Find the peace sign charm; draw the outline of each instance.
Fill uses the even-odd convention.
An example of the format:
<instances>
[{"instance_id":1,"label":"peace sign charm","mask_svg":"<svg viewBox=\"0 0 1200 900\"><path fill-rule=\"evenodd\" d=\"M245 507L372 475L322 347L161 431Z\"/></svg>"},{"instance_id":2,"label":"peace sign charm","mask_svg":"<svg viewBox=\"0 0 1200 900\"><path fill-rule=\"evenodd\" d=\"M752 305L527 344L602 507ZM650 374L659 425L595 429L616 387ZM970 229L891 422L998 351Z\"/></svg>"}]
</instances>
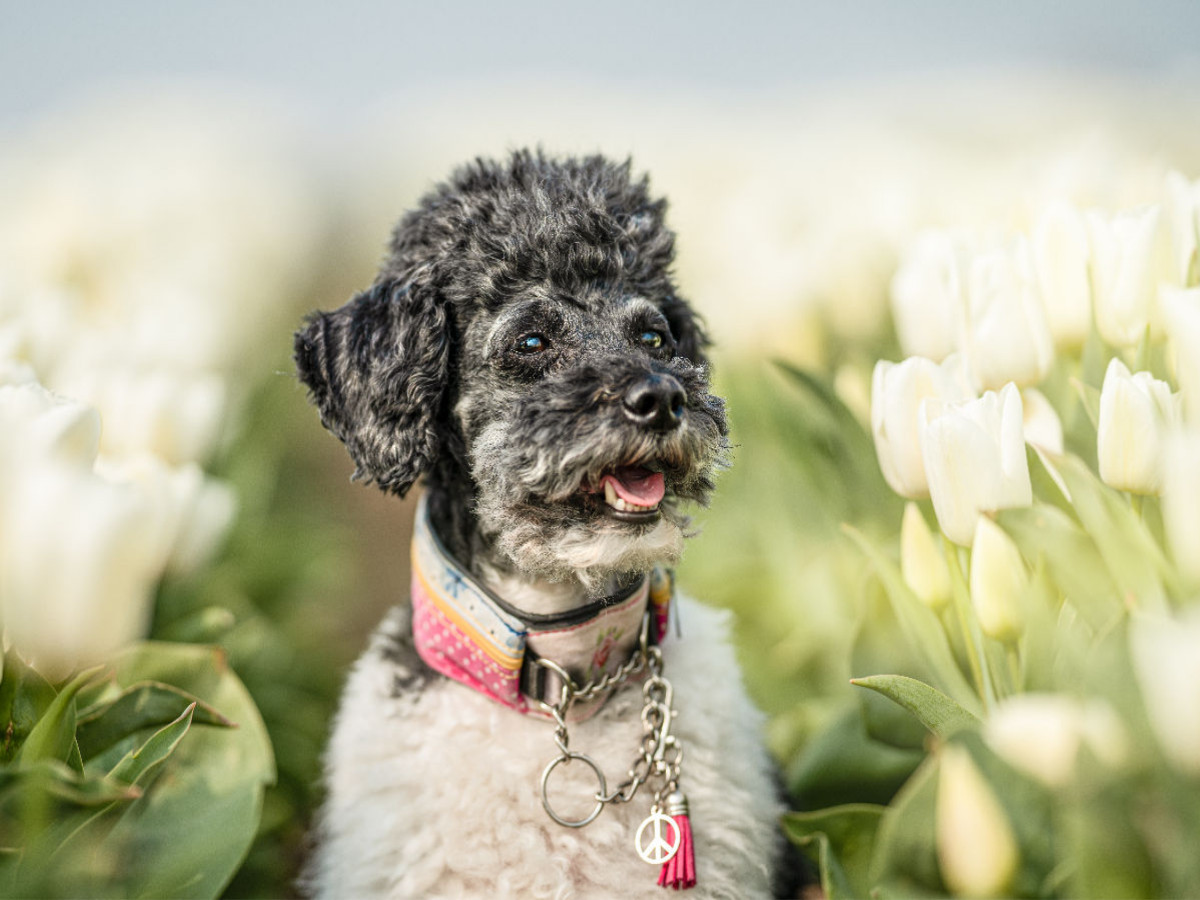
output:
<instances>
[{"instance_id":1,"label":"peace sign charm","mask_svg":"<svg viewBox=\"0 0 1200 900\"><path fill-rule=\"evenodd\" d=\"M651 815L642 822L635 836L635 845L639 856L646 862L653 865L666 863L673 858L679 849L682 842L682 831L674 819L657 811L652 811ZM647 835L648 826L653 826L653 836ZM669 829L667 837L663 834L664 827Z\"/></svg>"}]
</instances>

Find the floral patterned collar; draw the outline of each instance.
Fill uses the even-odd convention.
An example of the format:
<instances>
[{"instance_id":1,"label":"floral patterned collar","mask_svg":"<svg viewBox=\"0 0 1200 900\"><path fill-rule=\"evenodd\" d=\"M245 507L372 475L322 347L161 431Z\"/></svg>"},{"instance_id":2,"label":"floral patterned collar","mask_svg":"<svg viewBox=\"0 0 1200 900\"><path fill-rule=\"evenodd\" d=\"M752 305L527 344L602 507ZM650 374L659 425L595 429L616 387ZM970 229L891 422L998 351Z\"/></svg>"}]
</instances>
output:
<instances>
[{"instance_id":1,"label":"floral patterned collar","mask_svg":"<svg viewBox=\"0 0 1200 900\"><path fill-rule=\"evenodd\" d=\"M657 567L617 596L601 597L563 615L538 615L519 611L476 580L448 553L433 530L424 496L417 509L412 548L412 594L414 643L422 659L436 671L522 713L544 714L541 701L553 702L559 690L551 671L534 663L538 658L553 661L582 684L614 671L636 651L644 618L648 618L649 641L656 644L665 636L674 583L671 571ZM607 698L601 696L587 703L576 703L571 718L584 719L596 711Z\"/></svg>"}]
</instances>

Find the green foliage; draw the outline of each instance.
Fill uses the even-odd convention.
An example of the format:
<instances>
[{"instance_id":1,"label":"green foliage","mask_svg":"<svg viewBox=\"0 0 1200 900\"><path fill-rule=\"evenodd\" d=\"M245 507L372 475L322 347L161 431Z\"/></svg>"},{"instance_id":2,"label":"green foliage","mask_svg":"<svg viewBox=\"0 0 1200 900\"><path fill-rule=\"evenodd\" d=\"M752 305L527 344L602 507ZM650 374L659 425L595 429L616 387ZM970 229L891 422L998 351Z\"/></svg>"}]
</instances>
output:
<instances>
[{"instance_id":1,"label":"green foliage","mask_svg":"<svg viewBox=\"0 0 1200 900\"><path fill-rule=\"evenodd\" d=\"M104 896L123 897L216 896L236 871L253 837L263 790L275 775L270 745L254 704L218 649L206 647L148 643L129 648L107 668L88 670L55 690L12 654L5 658L0 694L10 757L0 769L0 840L7 851L0 859L0 891L7 896Z\"/></svg>"}]
</instances>

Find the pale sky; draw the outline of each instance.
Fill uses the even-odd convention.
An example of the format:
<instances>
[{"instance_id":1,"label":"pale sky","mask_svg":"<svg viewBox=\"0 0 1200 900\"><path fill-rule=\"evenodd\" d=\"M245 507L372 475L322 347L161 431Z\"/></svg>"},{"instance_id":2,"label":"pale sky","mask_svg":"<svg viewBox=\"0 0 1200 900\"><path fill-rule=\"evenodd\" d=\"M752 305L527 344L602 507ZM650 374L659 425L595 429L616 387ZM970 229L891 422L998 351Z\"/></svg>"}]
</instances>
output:
<instances>
[{"instance_id":1,"label":"pale sky","mask_svg":"<svg viewBox=\"0 0 1200 900\"><path fill-rule=\"evenodd\" d=\"M669 0L612 0L585 4L536 0L470 0L420 3L365 0L266 2L211 0L186 4L157 0L60 1L2 0L0 7L0 128L7 130L86 91L123 83L214 78L278 96L314 123L334 123L390 96L474 81L519 78L633 88L751 93L908 74L1027 66L1172 77L1197 71L1200 2L1187 0L1010 0L1001 4L954 0L739 3Z\"/></svg>"}]
</instances>

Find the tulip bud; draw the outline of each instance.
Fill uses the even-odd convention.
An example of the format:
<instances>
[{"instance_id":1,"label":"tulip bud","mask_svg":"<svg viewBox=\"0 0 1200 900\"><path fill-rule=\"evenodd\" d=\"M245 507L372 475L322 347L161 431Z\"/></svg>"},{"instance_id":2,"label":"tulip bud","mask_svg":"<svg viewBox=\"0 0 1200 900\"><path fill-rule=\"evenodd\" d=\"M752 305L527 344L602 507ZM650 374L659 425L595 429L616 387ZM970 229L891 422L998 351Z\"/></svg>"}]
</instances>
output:
<instances>
[{"instance_id":1,"label":"tulip bud","mask_svg":"<svg viewBox=\"0 0 1200 900\"><path fill-rule=\"evenodd\" d=\"M1176 379L1181 389L1182 401L1188 422L1194 425L1200 425L1200 288L1182 289L1165 288L1159 293L1167 332L1173 350Z\"/></svg>"},{"instance_id":2,"label":"tulip bud","mask_svg":"<svg viewBox=\"0 0 1200 900\"><path fill-rule=\"evenodd\" d=\"M1068 696L1052 694L1021 694L1002 701L989 717L983 728L983 736L990 747L1008 762L1052 788L1063 787L1071 781L1080 747L1086 745L1094 755L1109 766L1121 765L1128 756L1128 738L1113 709L1102 701L1092 700L1084 703Z\"/></svg>"},{"instance_id":3,"label":"tulip bud","mask_svg":"<svg viewBox=\"0 0 1200 900\"><path fill-rule=\"evenodd\" d=\"M1054 356L1053 344L1032 269L1027 243L1021 242L1012 251L994 250L980 255L972 261L969 271L965 354L973 385L979 390L998 389L1010 381L1022 386L1038 383L1049 372Z\"/></svg>"},{"instance_id":4,"label":"tulip bud","mask_svg":"<svg viewBox=\"0 0 1200 900\"><path fill-rule=\"evenodd\" d=\"M890 291L893 318L901 347L906 354L941 361L958 348L958 331L965 309L965 266L969 245L965 235L943 231L929 231L920 235L906 254L892 281Z\"/></svg>"},{"instance_id":5,"label":"tulip bud","mask_svg":"<svg viewBox=\"0 0 1200 900\"><path fill-rule=\"evenodd\" d=\"M1193 427L1167 436L1164 455L1162 508L1164 529L1173 558L1181 573L1196 582L1200 582L1200 464L1200 432Z\"/></svg>"},{"instance_id":6,"label":"tulip bud","mask_svg":"<svg viewBox=\"0 0 1200 900\"><path fill-rule=\"evenodd\" d=\"M970 588L972 603L984 634L999 641L1011 643L1019 638L1025 627L1022 607L1028 587L1028 577L1018 549L1005 532L989 518L980 515L977 522L972 551L970 575Z\"/></svg>"},{"instance_id":7,"label":"tulip bud","mask_svg":"<svg viewBox=\"0 0 1200 900\"><path fill-rule=\"evenodd\" d=\"M951 588L948 568L945 560L917 505L909 501L903 514L901 530L901 566L903 578L913 592L923 603L935 610L944 606L950 597Z\"/></svg>"},{"instance_id":8,"label":"tulip bud","mask_svg":"<svg viewBox=\"0 0 1200 900\"><path fill-rule=\"evenodd\" d=\"M1092 249L1091 270L1096 324L1101 336L1110 344L1120 347L1134 347L1141 341L1148 327L1158 325L1156 297L1160 282L1170 281L1171 267L1169 236L1159 207L1151 206L1117 214L1112 219L1095 212L1089 214L1087 220Z\"/></svg>"},{"instance_id":9,"label":"tulip bud","mask_svg":"<svg viewBox=\"0 0 1200 900\"><path fill-rule=\"evenodd\" d=\"M1133 376L1119 358L1110 360L1101 392L1098 428L1098 451L1099 473L1103 481L1114 488L1140 494L1158 494L1162 485L1163 441L1166 431L1177 427L1180 419L1179 398L1171 393L1169 385L1144 371Z\"/></svg>"},{"instance_id":10,"label":"tulip bud","mask_svg":"<svg viewBox=\"0 0 1200 900\"><path fill-rule=\"evenodd\" d=\"M1073 207L1064 203L1056 203L1047 208L1036 225L1033 240L1033 253L1039 287L1049 329L1056 345L1060 347L1077 347L1085 341L1090 331L1092 319L1092 302L1089 278L1089 252L1087 231L1082 215Z\"/></svg>"},{"instance_id":11,"label":"tulip bud","mask_svg":"<svg viewBox=\"0 0 1200 900\"><path fill-rule=\"evenodd\" d=\"M959 359L953 355L940 366L927 359L912 357L898 364L880 360L873 371L871 410L872 428L880 467L889 485L900 495L909 498L927 497L929 491L918 431L918 410L923 399L934 397L949 400L963 399L965 390L956 374Z\"/></svg>"},{"instance_id":12,"label":"tulip bud","mask_svg":"<svg viewBox=\"0 0 1200 900\"><path fill-rule=\"evenodd\" d=\"M1150 723L1168 760L1181 771L1192 776L1200 776L1200 652L1200 612L1193 608L1182 620L1144 616L1134 616L1130 629L1131 655Z\"/></svg>"},{"instance_id":13,"label":"tulip bud","mask_svg":"<svg viewBox=\"0 0 1200 900\"><path fill-rule=\"evenodd\" d=\"M930 399L923 402L919 410L921 447L930 494L941 530L954 542L966 546L971 544L981 512L1029 505L1032 501L1032 490L1024 445L1022 400L1015 385L1009 384L998 393L989 391L978 399L956 404Z\"/></svg>"},{"instance_id":14,"label":"tulip bud","mask_svg":"<svg viewBox=\"0 0 1200 900\"><path fill-rule=\"evenodd\" d=\"M1046 397L1038 390L1031 388L1021 390L1023 413L1023 428L1026 442L1044 451L1055 454L1062 454L1064 449L1063 427L1057 413Z\"/></svg>"},{"instance_id":15,"label":"tulip bud","mask_svg":"<svg viewBox=\"0 0 1200 900\"><path fill-rule=\"evenodd\" d=\"M1003 896L1006 892L1017 870L1019 855L1015 835L1003 807L965 748L951 744L942 750L937 794L935 828L938 860L944 880L952 895L971 897Z\"/></svg>"}]
</instances>

